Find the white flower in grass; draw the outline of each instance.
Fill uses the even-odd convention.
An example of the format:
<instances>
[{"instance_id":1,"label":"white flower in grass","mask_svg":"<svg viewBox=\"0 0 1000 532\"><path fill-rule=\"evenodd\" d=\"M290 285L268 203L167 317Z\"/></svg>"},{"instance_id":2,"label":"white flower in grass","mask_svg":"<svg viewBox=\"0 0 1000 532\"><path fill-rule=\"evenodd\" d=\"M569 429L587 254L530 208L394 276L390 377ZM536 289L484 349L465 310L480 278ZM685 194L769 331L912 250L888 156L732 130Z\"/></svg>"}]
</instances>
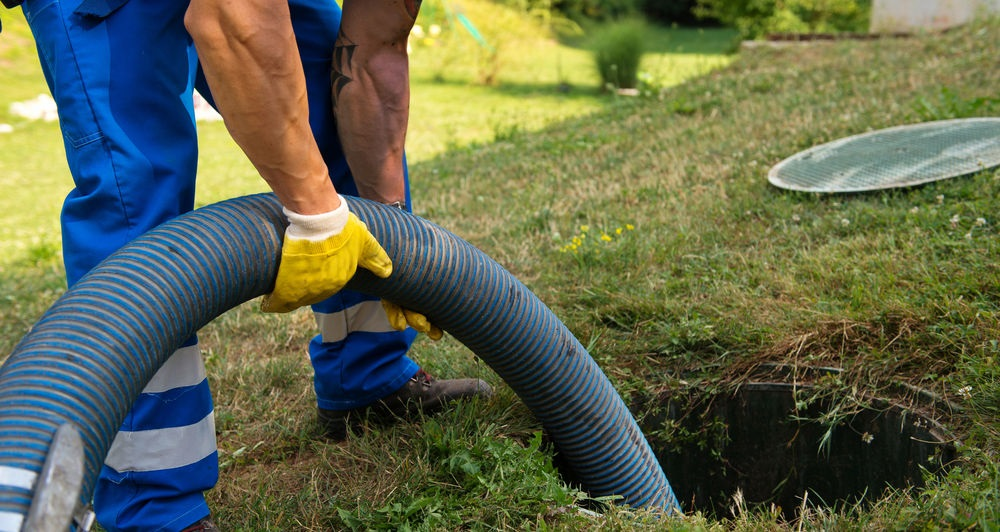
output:
<instances>
[{"instance_id":1,"label":"white flower in grass","mask_svg":"<svg viewBox=\"0 0 1000 532\"><path fill-rule=\"evenodd\" d=\"M840 224L844 227L846 227L850 225L850 220L846 218L844 218L840 220Z\"/></svg>"},{"instance_id":2,"label":"white flower in grass","mask_svg":"<svg viewBox=\"0 0 1000 532\"><path fill-rule=\"evenodd\" d=\"M968 385L961 388L957 391L957 394L964 399L970 399L972 395L973 386Z\"/></svg>"},{"instance_id":3,"label":"white flower in grass","mask_svg":"<svg viewBox=\"0 0 1000 532\"><path fill-rule=\"evenodd\" d=\"M874 435L868 432L864 432L861 437L863 442L867 444L870 444L874 439Z\"/></svg>"},{"instance_id":4,"label":"white flower in grass","mask_svg":"<svg viewBox=\"0 0 1000 532\"><path fill-rule=\"evenodd\" d=\"M980 217L976 219L975 224L976 227L981 227L986 225L986 219L981 217Z\"/></svg>"}]
</instances>

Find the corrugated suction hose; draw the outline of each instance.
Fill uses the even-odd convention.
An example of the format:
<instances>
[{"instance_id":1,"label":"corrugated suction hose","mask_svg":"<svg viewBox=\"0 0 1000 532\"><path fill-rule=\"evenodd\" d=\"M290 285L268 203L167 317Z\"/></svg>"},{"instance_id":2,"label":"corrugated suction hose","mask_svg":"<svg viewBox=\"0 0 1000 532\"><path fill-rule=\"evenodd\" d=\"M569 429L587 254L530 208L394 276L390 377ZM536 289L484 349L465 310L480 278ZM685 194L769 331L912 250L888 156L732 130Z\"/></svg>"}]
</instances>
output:
<instances>
[{"instance_id":1,"label":"corrugated suction hose","mask_svg":"<svg viewBox=\"0 0 1000 532\"><path fill-rule=\"evenodd\" d=\"M12 529L28 511L56 430L67 424L77 427L83 442L83 481L80 503L89 501L103 459L132 402L172 352L199 329L229 309L269 291L276 275L285 220L275 196L264 194L233 199L196 210L167 223L128 244L89 273L51 307L0 368L0 530ZM620 495L627 505L677 510L677 503L661 467L625 404L583 346L539 299L496 262L457 236L417 216L361 199L349 198L350 207L383 245L394 263L393 275L384 281L361 269L348 287L384 298L421 312L487 362L520 397L540 421L581 486L594 496Z\"/></svg>"}]
</instances>

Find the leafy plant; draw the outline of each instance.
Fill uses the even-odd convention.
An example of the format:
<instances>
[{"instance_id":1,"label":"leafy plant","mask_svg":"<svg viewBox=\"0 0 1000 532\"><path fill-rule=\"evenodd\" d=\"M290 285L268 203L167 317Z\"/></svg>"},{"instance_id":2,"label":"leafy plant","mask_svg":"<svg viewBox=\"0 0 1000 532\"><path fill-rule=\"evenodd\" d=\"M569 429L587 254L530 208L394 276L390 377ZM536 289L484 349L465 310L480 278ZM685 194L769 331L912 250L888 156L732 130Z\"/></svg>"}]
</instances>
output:
<instances>
[{"instance_id":1,"label":"leafy plant","mask_svg":"<svg viewBox=\"0 0 1000 532\"><path fill-rule=\"evenodd\" d=\"M545 448L541 432L536 431L523 443L511 438L498 437L496 425L465 427L454 421L428 417L422 424L422 438L411 443L426 464L427 480L435 486L432 491L415 494L401 489L386 501L376 504L360 503L354 511L339 507L337 514L341 526L356 530L437 530L462 526L470 515L461 516L463 508L474 504L497 511L480 513L475 519L476 523L491 529L504 529L505 521L514 517L513 513L524 515L543 514L557 508L571 507L588 496L563 482L553 464L550 452Z\"/></svg>"}]
</instances>

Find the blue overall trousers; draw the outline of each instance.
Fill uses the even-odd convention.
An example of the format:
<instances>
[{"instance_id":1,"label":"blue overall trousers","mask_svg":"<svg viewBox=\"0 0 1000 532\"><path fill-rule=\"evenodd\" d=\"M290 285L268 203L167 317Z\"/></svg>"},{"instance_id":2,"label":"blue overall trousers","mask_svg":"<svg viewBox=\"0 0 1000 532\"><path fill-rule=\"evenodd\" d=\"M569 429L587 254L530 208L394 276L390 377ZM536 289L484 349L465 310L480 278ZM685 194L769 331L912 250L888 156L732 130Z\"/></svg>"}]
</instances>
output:
<instances>
[{"instance_id":1,"label":"blue overall trousers","mask_svg":"<svg viewBox=\"0 0 1000 532\"><path fill-rule=\"evenodd\" d=\"M146 231L193 208L198 151L193 102L195 88L211 102L211 94L199 72L196 52L182 21L188 2L168 0L26 0L22 7L34 35L46 80L58 107L66 155L75 186L65 200L61 217L64 259L69 286L115 250ZM109 531L178 531L210 513L202 493L215 485L218 475L213 404L197 339L193 338L173 354L137 399L115 438L95 488L94 501L99 523ZM332 410L365 406L401 387L419 368L406 354L416 332L392 330L377 298L344 291L312 308L321 332L309 345L318 405ZM337 190L343 194L358 193L342 153L333 118L330 85L330 64L341 13L333 0L290 0L293 23L307 78L311 124Z\"/></svg>"}]
</instances>

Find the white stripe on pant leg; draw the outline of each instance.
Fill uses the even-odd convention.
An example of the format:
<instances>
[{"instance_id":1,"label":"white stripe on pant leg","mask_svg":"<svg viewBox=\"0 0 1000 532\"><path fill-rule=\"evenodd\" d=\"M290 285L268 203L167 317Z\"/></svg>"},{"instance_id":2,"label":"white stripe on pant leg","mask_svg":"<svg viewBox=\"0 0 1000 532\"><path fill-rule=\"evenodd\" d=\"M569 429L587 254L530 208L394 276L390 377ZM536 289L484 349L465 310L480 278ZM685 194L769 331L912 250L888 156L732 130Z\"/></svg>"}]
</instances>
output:
<instances>
[{"instance_id":1,"label":"white stripe on pant leg","mask_svg":"<svg viewBox=\"0 0 1000 532\"><path fill-rule=\"evenodd\" d=\"M369 300L350 307L344 310L333 313L324 313L316 312L315 316L322 338L323 342L335 342L344 340L350 332L362 332L383 333L395 331L390 324L381 300Z\"/></svg>"},{"instance_id":2,"label":"white stripe on pant leg","mask_svg":"<svg viewBox=\"0 0 1000 532\"><path fill-rule=\"evenodd\" d=\"M16 467L0 465L0 486L5 486L28 490L32 490L38 475L33 471L27 469Z\"/></svg>"},{"instance_id":3,"label":"white stripe on pant leg","mask_svg":"<svg viewBox=\"0 0 1000 532\"><path fill-rule=\"evenodd\" d=\"M13 512L0 512L0 532L21 532L24 516Z\"/></svg>"},{"instance_id":4,"label":"white stripe on pant leg","mask_svg":"<svg viewBox=\"0 0 1000 532\"><path fill-rule=\"evenodd\" d=\"M206 373L199 346L196 344L191 346L183 347L175 351L154 375L150 382L144 387L143 393L158 393L177 388L197 385L205 379Z\"/></svg>"},{"instance_id":5,"label":"white stripe on pant leg","mask_svg":"<svg viewBox=\"0 0 1000 532\"><path fill-rule=\"evenodd\" d=\"M10 487L32 491L38 476L35 472L26 469L8 466L0 466L0 486ZM0 532L20 532L23 524L24 516L13 512L0 512Z\"/></svg>"},{"instance_id":6,"label":"white stripe on pant leg","mask_svg":"<svg viewBox=\"0 0 1000 532\"><path fill-rule=\"evenodd\" d=\"M121 431L117 433L105 461L106 465L119 472L133 472L156 471L181 467L195 463L216 451L214 410L201 420L193 424L185 426L141 431Z\"/></svg>"}]
</instances>

